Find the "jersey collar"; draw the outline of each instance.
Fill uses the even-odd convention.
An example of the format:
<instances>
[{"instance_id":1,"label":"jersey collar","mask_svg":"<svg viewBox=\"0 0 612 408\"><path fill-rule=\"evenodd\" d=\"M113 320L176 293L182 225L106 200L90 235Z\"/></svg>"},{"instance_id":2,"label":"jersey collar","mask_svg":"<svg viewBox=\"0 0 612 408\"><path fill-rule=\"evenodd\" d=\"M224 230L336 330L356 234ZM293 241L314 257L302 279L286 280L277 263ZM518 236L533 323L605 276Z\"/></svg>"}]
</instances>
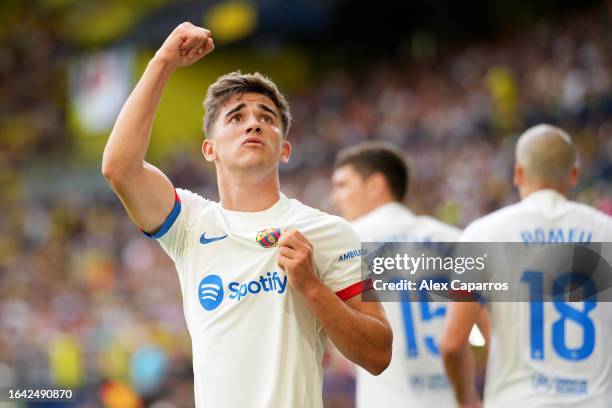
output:
<instances>
[{"instance_id":1,"label":"jersey collar","mask_svg":"<svg viewBox=\"0 0 612 408\"><path fill-rule=\"evenodd\" d=\"M543 189L532 193L522 200L526 203L541 203L560 202L564 202L568 199L562 194L555 190L551 189Z\"/></svg>"}]
</instances>

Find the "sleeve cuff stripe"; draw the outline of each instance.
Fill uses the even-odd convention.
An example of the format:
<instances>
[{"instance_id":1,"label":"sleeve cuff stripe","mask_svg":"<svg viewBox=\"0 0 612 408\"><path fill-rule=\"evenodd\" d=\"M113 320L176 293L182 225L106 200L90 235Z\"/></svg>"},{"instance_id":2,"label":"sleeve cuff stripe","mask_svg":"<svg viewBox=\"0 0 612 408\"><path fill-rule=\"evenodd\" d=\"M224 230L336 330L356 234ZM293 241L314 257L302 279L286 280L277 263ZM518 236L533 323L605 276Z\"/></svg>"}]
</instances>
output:
<instances>
[{"instance_id":1,"label":"sleeve cuff stripe","mask_svg":"<svg viewBox=\"0 0 612 408\"><path fill-rule=\"evenodd\" d=\"M367 290L372 289L372 280L368 278L367 280L361 281L351 285L339 291L335 292L338 297L342 300L345 301Z\"/></svg>"},{"instance_id":2,"label":"sleeve cuff stripe","mask_svg":"<svg viewBox=\"0 0 612 408\"><path fill-rule=\"evenodd\" d=\"M150 234L146 232L141 229L142 233L149 238L154 239L158 239L162 237L172 226L180 213L181 209L181 201L179 195L175 190L175 203L173 208L158 231L154 234Z\"/></svg>"},{"instance_id":3,"label":"sleeve cuff stripe","mask_svg":"<svg viewBox=\"0 0 612 408\"><path fill-rule=\"evenodd\" d=\"M449 292L451 296L451 300L456 301L466 301L470 302L477 301L482 304L487 304L485 299L479 292L473 291L475 292L470 292L466 290L453 290Z\"/></svg>"}]
</instances>

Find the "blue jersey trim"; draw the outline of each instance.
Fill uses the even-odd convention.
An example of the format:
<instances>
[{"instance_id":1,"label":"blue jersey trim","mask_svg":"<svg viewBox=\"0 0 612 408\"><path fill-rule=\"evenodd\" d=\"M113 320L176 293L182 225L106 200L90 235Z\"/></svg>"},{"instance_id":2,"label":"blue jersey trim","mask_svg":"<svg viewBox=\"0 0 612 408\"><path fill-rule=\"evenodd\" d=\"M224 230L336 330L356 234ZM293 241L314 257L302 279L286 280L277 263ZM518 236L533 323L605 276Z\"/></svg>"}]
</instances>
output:
<instances>
[{"instance_id":1,"label":"blue jersey trim","mask_svg":"<svg viewBox=\"0 0 612 408\"><path fill-rule=\"evenodd\" d=\"M181 202L180 198L175 191L175 203L173 208L158 231L154 234L147 233L146 231L141 230L142 233L147 237L151 239L158 239L165 235L172 226L179 215L181 211Z\"/></svg>"}]
</instances>

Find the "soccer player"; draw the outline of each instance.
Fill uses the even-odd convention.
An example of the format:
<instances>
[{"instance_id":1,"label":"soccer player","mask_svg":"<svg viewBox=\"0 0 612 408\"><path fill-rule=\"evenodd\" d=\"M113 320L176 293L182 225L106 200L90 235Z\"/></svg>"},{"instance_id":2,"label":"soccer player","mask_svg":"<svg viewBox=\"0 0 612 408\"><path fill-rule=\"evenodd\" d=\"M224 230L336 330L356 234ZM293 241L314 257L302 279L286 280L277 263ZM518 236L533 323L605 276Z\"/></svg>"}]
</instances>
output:
<instances>
[{"instance_id":1,"label":"soccer player","mask_svg":"<svg viewBox=\"0 0 612 408\"><path fill-rule=\"evenodd\" d=\"M270 80L259 74L231 73L221 77L209 87L205 102L203 156L216 167L220 202L215 203L187 190L175 189L170 180L158 169L144 161L156 108L168 79L177 68L193 64L214 49L211 32L184 22L172 32L149 63L143 75L119 115L104 152L102 171L133 221L149 236L157 240L173 260L179 276L185 316L192 343L196 406L204 407L322 407L322 356L327 335L331 338L345 356L374 374L380 374L390 361L392 334L380 303L362 303L358 294L368 286L361 281L359 257L342 255L359 251L360 240L345 221L306 206L281 194L279 188L278 164L289 160L291 149L287 136L290 125L290 115L287 101Z\"/></svg>"},{"instance_id":2,"label":"soccer player","mask_svg":"<svg viewBox=\"0 0 612 408\"><path fill-rule=\"evenodd\" d=\"M491 340L485 384L484 406L489 407L612 407L612 304L594 301L582 302L556 302L490 302ZM561 129L548 125L539 125L529 129L519 138L516 148L514 183L520 193L521 201L474 221L463 233L462 242L576 242L581 241L612 242L612 218L587 206L570 201L566 198L570 190L576 183L578 174L576 149L569 135ZM473 386L473 356L467 346L468 332L482 306L479 302L454 303L449 309L448 326L442 341L443 358L457 397L462 406L479 406L478 396ZM521 276L512 277L520 286L529 283L524 272ZM539 274L532 271L530 276Z\"/></svg>"},{"instance_id":3,"label":"soccer player","mask_svg":"<svg viewBox=\"0 0 612 408\"><path fill-rule=\"evenodd\" d=\"M426 216L416 216L402 203L408 190L409 169L401 153L392 147L382 143L366 142L341 151L338 155L332 179L334 201L344 217L349 220L364 242L406 241L417 242L458 242L461 230ZM439 351L438 339L444 328L446 306L439 302L386 302L384 306L394 332L393 357L387 370L376 378L358 367L356 375L356 403L359 408L384 407L444 407L453 406L455 402L451 387L446 377Z\"/></svg>"}]
</instances>

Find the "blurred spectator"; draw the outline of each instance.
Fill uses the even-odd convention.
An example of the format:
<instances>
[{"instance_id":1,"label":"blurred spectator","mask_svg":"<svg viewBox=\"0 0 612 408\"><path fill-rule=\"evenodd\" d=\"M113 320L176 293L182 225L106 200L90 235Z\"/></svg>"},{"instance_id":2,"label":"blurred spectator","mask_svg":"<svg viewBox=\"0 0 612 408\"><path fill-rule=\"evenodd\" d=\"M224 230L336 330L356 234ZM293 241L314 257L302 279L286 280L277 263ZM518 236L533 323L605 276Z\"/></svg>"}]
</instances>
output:
<instances>
[{"instance_id":1,"label":"blurred spectator","mask_svg":"<svg viewBox=\"0 0 612 408\"><path fill-rule=\"evenodd\" d=\"M52 15L37 18L35 9L32 16L22 15L4 28L10 46L0 49L0 240L0 385L48 385L75 387L83 406L104 404L109 407L187 407L193 404L190 346L174 267L156 244L141 238L109 191L104 198L81 195L27 201L25 168L31 158L52 152L69 152L69 136L66 120L66 68L61 61L67 47L56 36ZM409 205L418 213L428 213L459 226L517 199L511 181L514 139L524 128L541 121L557 124L573 135L579 148L582 175L577 198L612 215L612 30L594 13L585 13L554 25L539 24L513 37L470 46L417 64L382 63L368 68L366 77L348 67L328 74L308 91L290 97L295 120L290 139L294 149L293 160L282 168L284 192L309 204L333 212L328 196L330 167L337 149L367 139L383 139L402 146L410 156L412 175ZM198 149L166 158L169 177L179 186L190 188L213 200L218 198L211 169L204 166ZM348 406L351 402L350 367L328 363L325 392L330 406Z\"/></svg>"}]
</instances>

